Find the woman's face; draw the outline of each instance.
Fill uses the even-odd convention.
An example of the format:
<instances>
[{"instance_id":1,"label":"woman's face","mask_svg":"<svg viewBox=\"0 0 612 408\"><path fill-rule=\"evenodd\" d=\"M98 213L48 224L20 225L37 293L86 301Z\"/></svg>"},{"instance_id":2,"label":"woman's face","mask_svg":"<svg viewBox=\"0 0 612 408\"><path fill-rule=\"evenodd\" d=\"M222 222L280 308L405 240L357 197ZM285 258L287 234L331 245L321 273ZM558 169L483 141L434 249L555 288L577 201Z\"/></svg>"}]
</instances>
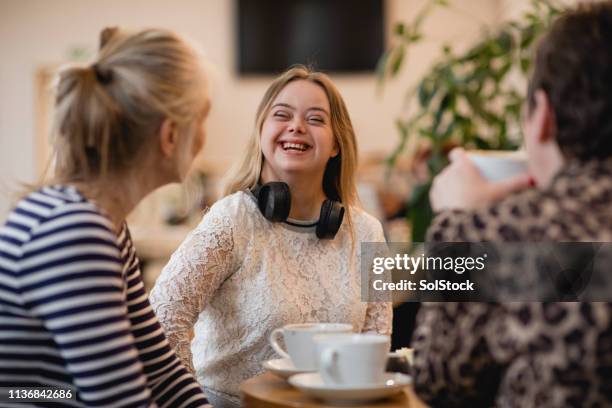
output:
<instances>
[{"instance_id":1,"label":"woman's face","mask_svg":"<svg viewBox=\"0 0 612 408\"><path fill-rule=\"evenodd\" d=\"M269 111L263 122L260 139L264 160L262 171L262 181L286 180L297 175L306 176L314 180L322 181L326 165L330 158L335 157L339 151L331 126L330 107L326 92L318 85L306 80L295 80L286 85L277 96L273 102Z\"/></svg>"}]
</instances>

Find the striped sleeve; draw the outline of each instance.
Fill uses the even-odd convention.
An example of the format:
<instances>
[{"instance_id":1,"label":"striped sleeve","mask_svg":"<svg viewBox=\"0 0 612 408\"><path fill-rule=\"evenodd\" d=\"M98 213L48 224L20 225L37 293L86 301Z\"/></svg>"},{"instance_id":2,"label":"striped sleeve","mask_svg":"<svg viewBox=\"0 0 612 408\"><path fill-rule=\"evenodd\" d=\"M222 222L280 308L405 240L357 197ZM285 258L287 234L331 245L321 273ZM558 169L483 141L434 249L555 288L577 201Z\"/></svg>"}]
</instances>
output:
<instances>
[{"instance_id":1,"label":"striped sleeve","mask_svg":"<svg viewBox=\"0 0 612 408\"><path fill-rule=\"evenodd\" d=\"M127 280L127 299L128 315L131 323L136 345L147 377L148 386L152 391L152 399L161 407L181 408L202 406L208 403L199 385L193 376L186 369L169 345L168 341L150 304L149 299L144 287L138 260L128 232L125 228L119 240L126 243L121 245L123 251L121 255L128 265Z\"/></svg>"},{"instance_id":2,"label":"striped sleeve","mask_svg":"<svg viewBox=\"0 0 612 408\"><path fill-rule=\"evenodd\" d=\"M110 228L107 220L99 214L65 210L47 217L31 229L31 239L23 245L23 255L20 265L19 289L25 306L35 317L39 318L50 332L83 403L88 406L154 406L131 330L127 309L121 259L116 237Z\"/></svg>"}]
</instances>

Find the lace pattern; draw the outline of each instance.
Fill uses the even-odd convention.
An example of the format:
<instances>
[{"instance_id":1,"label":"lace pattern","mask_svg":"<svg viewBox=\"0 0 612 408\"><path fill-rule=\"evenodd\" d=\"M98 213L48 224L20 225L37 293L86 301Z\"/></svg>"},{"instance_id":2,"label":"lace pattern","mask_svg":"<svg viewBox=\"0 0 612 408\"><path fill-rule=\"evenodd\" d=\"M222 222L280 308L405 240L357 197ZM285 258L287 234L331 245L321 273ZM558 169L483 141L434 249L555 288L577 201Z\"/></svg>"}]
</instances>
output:
<instances>
[{"instance_id":1,"label":"lace pattern","mask_svg":"<svg viewBox=\"0 0 612 408\"><path fill-rule=\"evenodd\" d=\"M319 240L313 232L294 231L284 224L271 223L262 217L250 195L238 192L216 203L178 249L164 269L151 294L151 301L170 342L183 362L194 371L200 382L208 388L237 396L240 382L262 372L261 362L276 357L267 341L272 330L286 324L300 322L351 322L357 331L368 331L389 334L391 329L391 303L363 303L360 298L359 242L384 242L381 223L359 209L352 209L356 241L355 253L351 255L351 241L347 224L343 226L334 240ZM190 347L193 328L195 336Z\"/></svg>"}]
</instances>

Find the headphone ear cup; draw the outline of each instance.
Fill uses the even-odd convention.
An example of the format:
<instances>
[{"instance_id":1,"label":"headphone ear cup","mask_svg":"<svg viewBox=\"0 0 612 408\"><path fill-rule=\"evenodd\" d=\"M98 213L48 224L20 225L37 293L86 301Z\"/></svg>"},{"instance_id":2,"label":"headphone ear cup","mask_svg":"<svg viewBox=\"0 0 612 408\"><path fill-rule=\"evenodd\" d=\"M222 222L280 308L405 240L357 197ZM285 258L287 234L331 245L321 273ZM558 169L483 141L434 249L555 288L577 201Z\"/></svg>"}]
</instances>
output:
<instances>
[{"instance_id":1,"label":"headphone ear cup","mask_svg":"<svg viewBox=\"0 0 612 408\"><path fill-rule=\"evenodd\" d=\"M281 222L286 220L289 214L291 206L291 197L289 188L287 184L283 182L268 182L259 189L257 196L259 209L263 216L270 221L275 222Z\"/></svg>"},{"instance_id":2,"label":"headphone ear cup","mask_svg":"<svg viewBox=\"0 0 612 408\"><path fill-rule=\"evenodd\" d=\"M343 206L340 202L329 200L325 200L321 207L320 217L316 229L316 234L319 239L333 239L339 230L343 220L345 210Z\"/></svg>"}]
</instances>

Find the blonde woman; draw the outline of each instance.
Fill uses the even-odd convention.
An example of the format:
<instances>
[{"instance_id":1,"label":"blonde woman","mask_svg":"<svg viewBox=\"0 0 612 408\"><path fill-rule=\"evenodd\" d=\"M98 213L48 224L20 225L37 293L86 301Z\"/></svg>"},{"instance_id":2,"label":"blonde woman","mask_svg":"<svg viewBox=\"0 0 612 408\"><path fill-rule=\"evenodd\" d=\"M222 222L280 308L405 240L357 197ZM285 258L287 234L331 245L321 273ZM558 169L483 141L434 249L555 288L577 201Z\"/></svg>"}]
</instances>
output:
<instances>
[{"instance_id":1,"label":"blonde woman","mask_svg":"<svg viewBox=\"0 0 612 408\"><path fill-rule=\"evenodd\" d=\"M92 66L68 68L60 73L55 106L54 181L31 192L18 202L0 231L0 386L26 390L35 387L56 387L57 406L162 407L194 407L206 405L206 399L199 385L174 354L150 306L125 218L141 199L157 187L182 180L204 141L203 125L209 105L204 74L195 52L173 32L151 29L130 33L107 28L102 34L100 50Z\"/></svg>"},{"instance_id":2,"label":"blonde woman","mask_svg":"<svg viewBox=\"0 0 612 408\"><path fill-rule=\"evenodd\" d=\"M351 322L356 330L390 334L391 310L389 303L361 303L359 267L360 241L385 241L380 223L357 207L354 177L357 157L356 140L347 109L337 89L326 75L296 66L278 77L267 90L257 110L255 129L241 164L229 179L225 197L216 203L174 254L158 280L150 296L157 314L180 358L193 369L214 406L237 406L240 382L261 372L261 363L276 356L267 342L272 329L291 323L306 322ZM269 182L282 182L289 188L276 193L291 196L290 205L276 202L273 197L260 211L261 197L270 186ZM284 216L277 218L264 213L273 207L285 209ZM191 332L195 327L195 340L190 346ZM345 214L343 222L341 218L342 204Z\"/></svg>"}]
</instances>

